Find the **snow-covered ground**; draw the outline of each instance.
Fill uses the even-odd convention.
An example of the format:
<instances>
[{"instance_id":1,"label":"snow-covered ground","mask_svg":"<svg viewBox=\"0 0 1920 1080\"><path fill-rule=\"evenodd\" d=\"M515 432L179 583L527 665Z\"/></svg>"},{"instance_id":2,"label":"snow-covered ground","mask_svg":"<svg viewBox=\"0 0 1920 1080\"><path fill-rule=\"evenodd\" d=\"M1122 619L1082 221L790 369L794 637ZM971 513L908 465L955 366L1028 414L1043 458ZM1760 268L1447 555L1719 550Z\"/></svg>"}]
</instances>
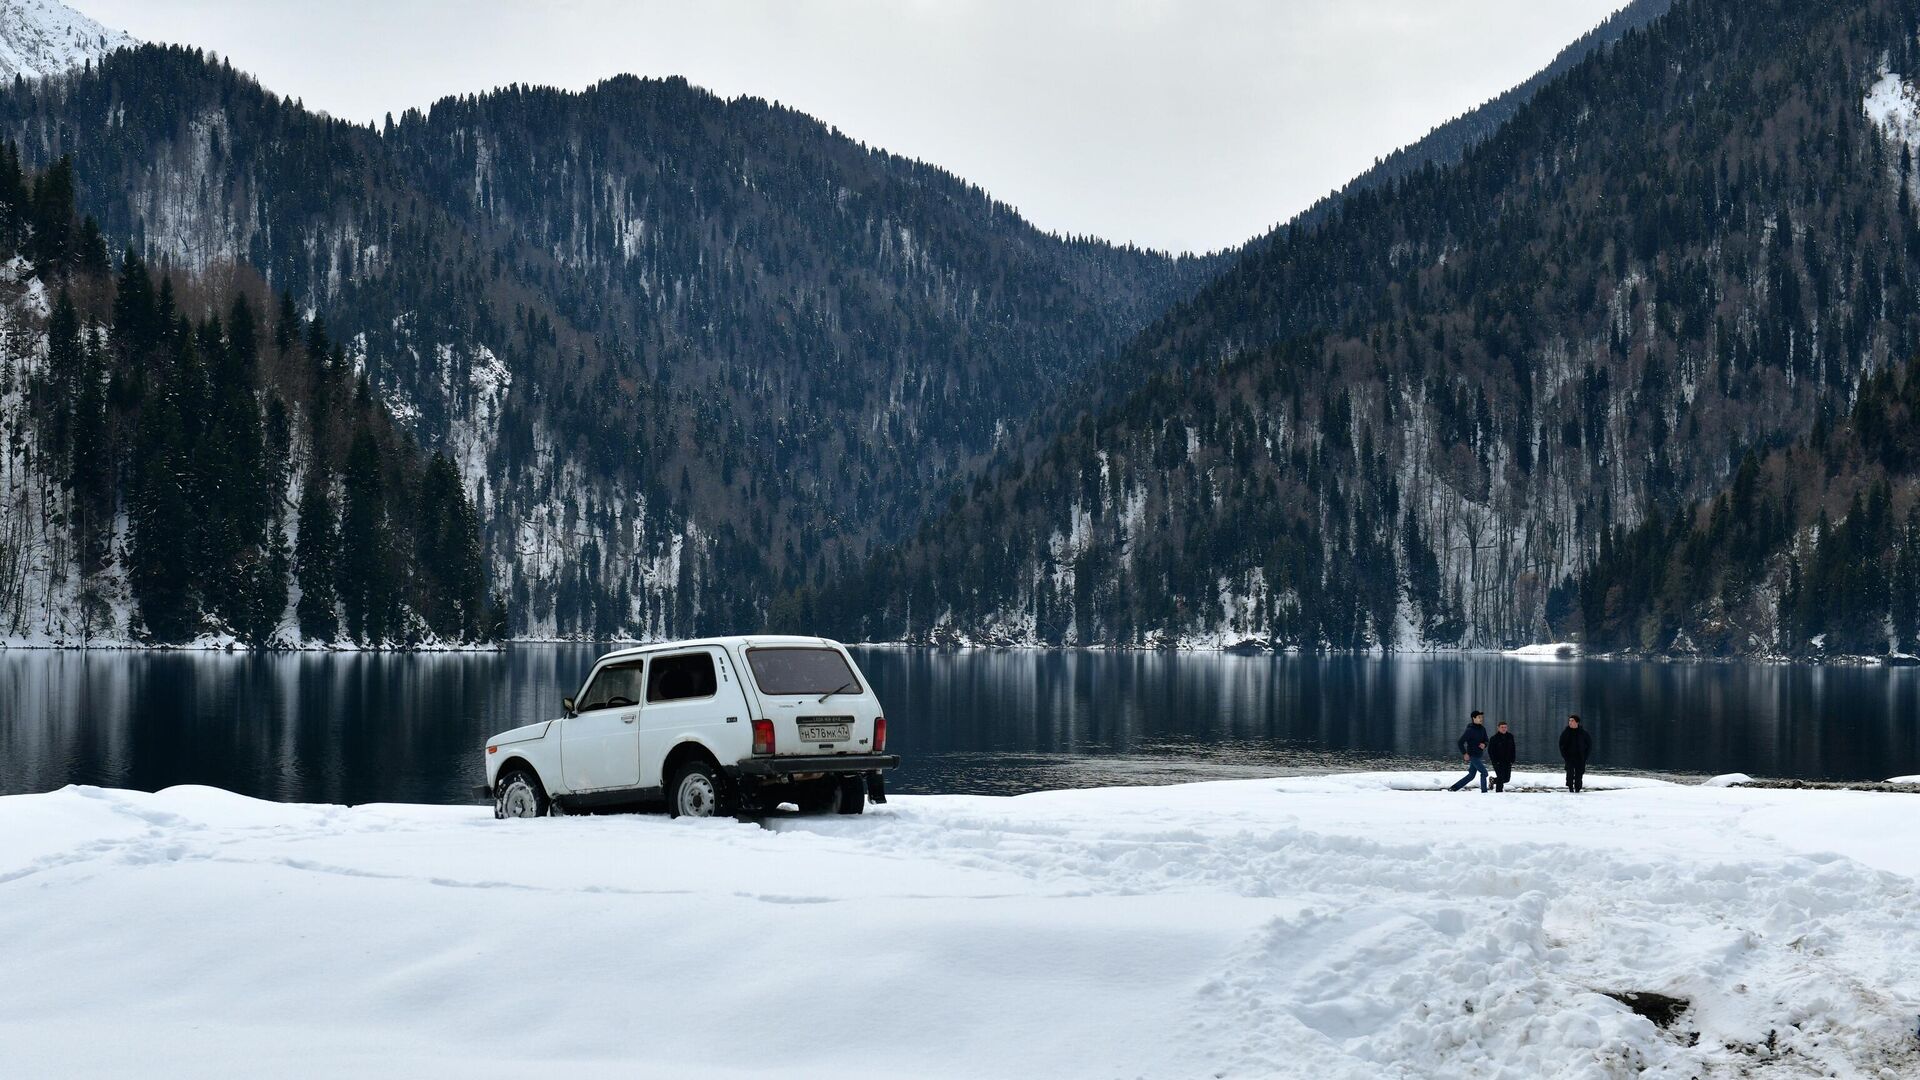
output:
<instances>
[{"instance_id":1,"label":"snow-covered ground","mask_svg":"<svg viewBox=\"0 0 1920 1080\"><path fill-rule=\"evenodd\" d=\"M1920 798L1897 794L1700 787L1591 777L1587 795L1439 793L1450 775L1401 773L1060 792L1018 797L901 797L858 818L783 818L762 825L628 816L496 822L480 807L278 805L197 787L146 794L82 788L0 799L0 1040L7 1075L276 1076L654 1076L1533 1077L1920 1076L1920 851L1909 828ZM1650 991L1691 1002L1664 1031L1607 995Z\"/></svg>"}]
</instances>

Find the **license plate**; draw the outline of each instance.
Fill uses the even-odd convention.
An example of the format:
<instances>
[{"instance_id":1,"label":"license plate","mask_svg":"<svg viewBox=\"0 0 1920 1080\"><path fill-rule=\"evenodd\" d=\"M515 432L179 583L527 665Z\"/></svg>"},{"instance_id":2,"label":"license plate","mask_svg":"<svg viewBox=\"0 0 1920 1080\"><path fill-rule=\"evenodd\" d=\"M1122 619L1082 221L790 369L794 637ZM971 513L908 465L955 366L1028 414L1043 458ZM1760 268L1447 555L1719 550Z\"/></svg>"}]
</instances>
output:
<instances>
[{"instance_id":1,"label":"license plate","mask_svg":"<svg viewBox=\"0 0 1920 1080\"><path fill-rule=\"evenodd\" d=\"M848 740L850 733L850 723L806 723L799 725L800 740L804 742L836 742Z\"/></svg>"}]
</instances>

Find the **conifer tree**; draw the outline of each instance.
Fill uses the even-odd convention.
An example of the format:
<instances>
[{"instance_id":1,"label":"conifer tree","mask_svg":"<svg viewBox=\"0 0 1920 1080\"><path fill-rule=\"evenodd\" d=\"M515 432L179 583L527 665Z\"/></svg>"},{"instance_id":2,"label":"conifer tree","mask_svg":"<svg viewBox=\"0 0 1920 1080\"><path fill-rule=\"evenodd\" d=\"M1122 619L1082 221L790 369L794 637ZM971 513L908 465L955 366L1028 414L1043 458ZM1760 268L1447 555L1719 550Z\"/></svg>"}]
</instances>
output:
<instances>
[{"instance_id":1,"label":"conifer tree","mask_svg":"<svg viewBox=\"0 0 1920 1080\"><path fill-rule=\"evenodd\" d=\"M1891 625L1900 649L1909 654L1920 653L1920 505L1909 511L1908 519L1901 531L1891 584Z\"/></svg>"},{"instance_id":2,"label":"conifer tree","mask_svg":"<svg viewBox=\"0 0 1920 1080\"><path fill-rule=\"evenodd\" d=\"M112 316L112 342L122 366L136 370L144 366L142 354L156 346L166 326L157 313L153 284L144 262L136 251L130 248L123 255L120 275L116 279Z\"/></svg>"},{"instance_id":3,"label":"conifer tree","mask_svg":"<svg viewBox=\"0 0 1920 1080\"><path fill-rule=\"evenodd\" d=\"M129 504L130 529L128 559L129 580L149 637L158 641L185 641L199 629L199 610L193 576L194 558L182 551L183 541L196 533L191 505L187 426L182 408L181 380L189 377L193 363L191 338L180 339L170 365L150 389L141 411Z\"/></svg>"},{"instance_id":4,"label":"conifer tree","mask_svg":"<svg viewBox=\"0 0 1920 1080\"><path fill-rule=\"evenodd\" d=\"M449 458L435 452L423 474L414 523L417 567L427 588L422 595L423 616L434 633L448 640L472 640L481 635L485 589L476 515L464 492L458 472Z\"/></svg>"},{"instance_id":5,"label":"conifer tree","mask_svg":"<svg viewBox=\"0 0 1920 1080\"><path fill-rule=\"evenodd\" d=\"M42 278L57 277L68 269L75 250L74 191L71 159L63 156L36 179L31 196L29 255Z\"/></svg>"},{"instance_id":6,"label":"conifer tree","mask_svg":"<svg viewBox=\"0 0 1920 1080\"><path fill-rule=\"evenodd\" d=\"M0 142L0 245L9 251L21 250L28 212L28 192L17 149L11 141Z\"/></svg>"},{"instance_id":7,"label":"conifer tree","mask_svg":"<svg viewBox=\"0 0 1920 1080\"><path fill-rule=\"evenodd\" d=\"M112 512L113 453L110 441L107 379L101 345L90 339L83 348L83 363L73 412L73 441L70 480L77 515L76 526L83 572L97 570L104 564Z\"/></svg>"},{"instance_id":8,"label":"conifer tree","mask_svg":"<svg viewBox=\"0 0 1920 1080\"><path fill-rule=\"evenodd\" d=\"M201 454L197 455L208 494L207 505L210 536L206 559L219 584L212 589L213 608L235 625L257 624L260 610L270 602L260 592L267 587L259 573L221 574L221 568L247 567L264 569L267 563L270 488L260 409L254 390L257 346L252 310L243 298L236 297L223 328L219 320L210 318L202 333L215 360L210 388L212 408Z\"/></svg>"},{"instance_id":9,"label":"conifer tree","mask_svg":"<svg viewBox=\"0 0 1920 1080\"><path fill-rule=\"evenodd\" d=\"M390 582L387 573L387 540L380 453L371 432L363 422L355 430L343 473L345 504L341 520L340 553L336 575L348 636L362 643L377 643L385 638L388 628Z\"/></svg>"},{"instance_id":10,"label":"conifer tree","mask_svg":"<svg viewBox=\"0 0 1920 1080\"><path fill-rule=\"evenodd\" d=\"M280 302L274 326L275 351L283 355L291 350L301 338L302 329L300 317L295 307L291 293L284 291L280 294Z\"/></svg>"},{"instance_id":11,"label":"conifer tree","mask_svg":"<svg viewBox=\"0 0 1920 1080\"><path fill-rule=\"evenodd\" d=\"M63 469L71 467L75 401L81 386L86 362L84 347L81 339L78 313L69 291L62 288L48 322L48 349L46 365L47 400L46 411L51 421L47 450Z\"/></svg>"},{"instance_id":12,"label":"conifer tree","mask_svg":"<svg viewBox=\"0 0 1920 1080\"><path fill-rule=\"evenodd\" d=\"M91 214L82 219L76 239L77 257L77 267L79 271L90 276L103 276L111 272L111 263L104 237L96 220Z\"/></svg>"},{"instance_id":13,"label":"conifer tree","mask_svg":"<svg viewBox=\"0 0 1920 1080\"><path fill-rule=\"evenodd\" d=\"M329 492L330 480L325 461L317 446L305 476L297 512L297 539L295 555L295 580L301 591L296 612L301 635L309 641L330 642L338 638L338 532Z\"/></svg>"}]
</instances>

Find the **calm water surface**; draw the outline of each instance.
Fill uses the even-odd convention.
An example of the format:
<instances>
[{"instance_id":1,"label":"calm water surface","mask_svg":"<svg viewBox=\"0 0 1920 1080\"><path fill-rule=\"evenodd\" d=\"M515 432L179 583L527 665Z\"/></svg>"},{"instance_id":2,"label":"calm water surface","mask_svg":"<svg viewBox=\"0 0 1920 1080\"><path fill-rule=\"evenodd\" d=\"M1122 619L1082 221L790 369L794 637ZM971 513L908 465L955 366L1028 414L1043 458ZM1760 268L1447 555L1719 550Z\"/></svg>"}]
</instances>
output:
<instances>
[{"instance_id":1,"label":"calm water surface","mask_svg":"<svg viewBox=\"0 0 1920 1080\"><path fill-rule=\"evenodd\" d=\"M1498 657L1318 658L1151 653L865 649L856 651L886 707L891 748L906 759L890 786L898 791L1008 793L1046 788L1246 776L1333 768L1450 766L1452 742L1475 706L1514 724L1523 762L1558 764L1553 742L1567 711L1581 712L1596 735L1595 769L1865 780L1920 772L1920 670L1593 661L1531 664ZM268 799L356 803L374 801L466 802L482 778L478 749L490 733L556 714L560 696L576 692L596 646L518 646L496 654L346 655L0 651L0 794L46 790L77 783L153 790L180 783L209 784Z\"/></svg>"}]
</instances>

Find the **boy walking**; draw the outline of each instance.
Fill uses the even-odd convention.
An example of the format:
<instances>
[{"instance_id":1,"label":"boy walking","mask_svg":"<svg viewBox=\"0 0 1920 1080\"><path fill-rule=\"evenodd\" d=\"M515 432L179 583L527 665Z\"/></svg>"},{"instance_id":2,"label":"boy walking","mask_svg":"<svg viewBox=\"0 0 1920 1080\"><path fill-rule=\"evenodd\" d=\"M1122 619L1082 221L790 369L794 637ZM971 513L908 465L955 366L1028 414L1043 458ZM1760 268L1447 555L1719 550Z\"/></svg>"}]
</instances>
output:
<instances>
[{"instance_id":1,"label":"boy walking","mask_svg":"<svg viewBox=\"0 0 1920 1080\"><path fill-rule=\"evenodd\" d=\"M1460 791L1478 775L1481 793L1486 793L1488 789L1488 774L1484 755L1487 748L1487 734L1483 721L1484 713L1475 709L1471 714L1469 724L1457 743L1468 769L1467 774L1448 790Z\"/></svg>"},{"instance_id":2,"label":"boy walking","mask_svg":"<svg viewBox=\"0 0 1920 1080\"><path fill-rule=\"evenodd\" d=\"M1503 794L1505 785L1510 782L1512 768L1517 756L1515 740L1507 722L1502 721L1496 727L1496 732L1488 739L1488 753L1493 769L1493 791Z\"/></svg>"}]
</instances>

